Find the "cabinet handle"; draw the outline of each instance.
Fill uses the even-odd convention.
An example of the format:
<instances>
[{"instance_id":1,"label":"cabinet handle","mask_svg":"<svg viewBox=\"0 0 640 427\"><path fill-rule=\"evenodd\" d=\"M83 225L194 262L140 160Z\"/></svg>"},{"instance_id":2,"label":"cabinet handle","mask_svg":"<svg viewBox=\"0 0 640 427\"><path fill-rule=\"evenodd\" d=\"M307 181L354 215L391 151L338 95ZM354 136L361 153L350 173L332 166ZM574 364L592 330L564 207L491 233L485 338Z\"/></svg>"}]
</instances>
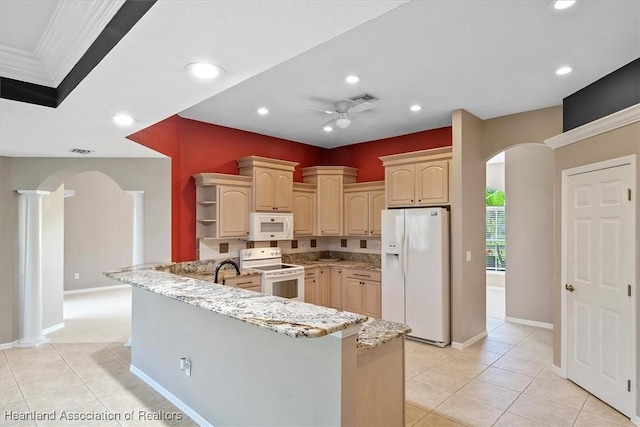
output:
<instances>
[{"instance_id":1,"label":"cabinet handle","mask_svg":"<svg viewBox=\"0 0 640 427\"><path fill-rule=\"evenodd\" d=\"M246 281L248 282L240 282L235 285L237 286L249 284L251 284L254 282L250 281Z\"/></svg>"},{"instance_id":2,"label":"cabinet handle","mask_svg":"<svg viewBox=\"0 0 640 427\"><path fill-rule=\"evenodd\" d=\"M355 276L364 277L369 278L371 276L367 274L364 274L352 273L354 277Z\"/></svg>"},{"instance_id":3,"label":"cabinet handle","mask_svg":"<svg viewBox=\"0 0 640 427\"><path fill-rule=\"evenodd\" d=\"M423 200L419 199L418 202L421 202Z\"/></svg>"},{"instance_id":4,"label":"cabinet handle","mask_svg":"<svg viewBox=\"0 0 640 427\"><path fill-rule=\"evenodd\" d=\"M411 198L410 202L414 202L413 198L412 200Z\"/></svg>"}]
</instances>

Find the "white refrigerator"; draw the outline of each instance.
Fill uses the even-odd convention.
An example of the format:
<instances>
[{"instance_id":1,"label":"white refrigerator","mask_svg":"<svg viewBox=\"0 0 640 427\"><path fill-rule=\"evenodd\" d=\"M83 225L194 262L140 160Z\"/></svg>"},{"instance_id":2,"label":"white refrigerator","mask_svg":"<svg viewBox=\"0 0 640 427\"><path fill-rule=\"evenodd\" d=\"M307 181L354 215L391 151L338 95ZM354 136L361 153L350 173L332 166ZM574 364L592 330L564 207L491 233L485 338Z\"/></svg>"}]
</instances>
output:
<instances>
[{"instance_id":1,"label":"white refrigerator","mask_svg":"<svg viewBox=\"0 0 640 427\"><path fill-rule=\"evenodd\" d=\"M391 209L382 211L382 319L406 324L413 330L408 336L439 346L445 346L450 343L450 278L449 255L449 212L442 208L418 208L414 209Z\"/></svg>"}]
</instances>

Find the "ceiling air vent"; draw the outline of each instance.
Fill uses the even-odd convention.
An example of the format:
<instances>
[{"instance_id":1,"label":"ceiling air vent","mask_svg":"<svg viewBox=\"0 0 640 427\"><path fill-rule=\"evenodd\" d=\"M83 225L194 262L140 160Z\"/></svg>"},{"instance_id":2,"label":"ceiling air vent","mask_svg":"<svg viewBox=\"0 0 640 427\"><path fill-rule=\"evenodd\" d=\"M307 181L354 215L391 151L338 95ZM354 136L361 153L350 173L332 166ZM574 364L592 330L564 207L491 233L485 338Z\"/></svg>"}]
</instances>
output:
<instances>
[{"instance_id":1,"label":"ceiling air vent","mask_svg":"<svg viewBox=\"0 0 640 427\"><path fill-rule=\"evenodd\" d=\"M363 94L351 98L349 99L357 103L365 102L370 101L375 101L379 100L375 97L369 94Z\"/></svg>"},{"instance_id":2,"label":"ceiling air vent","mask_svg":"<svg viewBox=\"0 0 640 427\"><path fill-rule=\"evenodd\" d=\"M83 149L77 148L73 148L69 150L69 151L76 154L85 155L93 152L94 150Z\"/></svg>"}]
</instances>

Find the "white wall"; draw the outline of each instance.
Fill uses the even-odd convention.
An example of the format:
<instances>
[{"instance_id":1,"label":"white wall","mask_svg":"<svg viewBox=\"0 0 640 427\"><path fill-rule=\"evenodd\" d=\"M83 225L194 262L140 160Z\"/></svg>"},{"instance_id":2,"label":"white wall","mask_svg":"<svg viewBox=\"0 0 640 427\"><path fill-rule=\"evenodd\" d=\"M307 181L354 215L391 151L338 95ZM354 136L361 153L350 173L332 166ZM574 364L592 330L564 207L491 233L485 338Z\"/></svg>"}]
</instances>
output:
<instances>
[{"instance_id":1,"label":"white wall","mask_svg":"<svg viewBox=\"0 0 640 427\"><path fill-rule=\"evenodd\" d=\"M503 161L499 163L487 163L486 170L486 185L489 187L500 190L504 192L505 188L505 165Z\"/></svg>"},{"instance_id":2,"label":"white wall","mask_svg":"<svg viewBox=\"0 0 640 427\"><path fill-rule=\"evenodd\" d=\"M524 144L507 150L505 167L506 173L506 190L507 200L505 212L506 222L506 270L505 274L506 292L506 314L508 318L521 319L552 324L553 254L553 193L554 177L553 150L545 145Z\"/></svg>"},{"instance_id":3,"label":"white wall","mask_svg":"<svg viewBox=\"0 0 640 427\"><path fill-rule=\"evenodd\" d=\"M110 178L100 172L92 171L78 174L65 180L65 189L74 191L75 195L65 198L64 205L65 214L64 219L64 290L72 290L114 285L118 283L104 276L103 272L131 265L132 258L133 198L125 192ZM75 279L75 273L79 274L79 279Z\"/></svg>"}]
</instances>

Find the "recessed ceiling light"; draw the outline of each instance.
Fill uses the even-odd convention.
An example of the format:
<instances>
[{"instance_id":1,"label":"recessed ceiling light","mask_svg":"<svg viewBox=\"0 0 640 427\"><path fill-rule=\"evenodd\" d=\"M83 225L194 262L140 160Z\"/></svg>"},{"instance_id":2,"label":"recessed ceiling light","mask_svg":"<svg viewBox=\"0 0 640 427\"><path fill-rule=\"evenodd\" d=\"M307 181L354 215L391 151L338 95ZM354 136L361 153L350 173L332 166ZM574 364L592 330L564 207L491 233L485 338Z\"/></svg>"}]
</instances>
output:
<instances>
[{"instance_id":1,"label":"recessed ceiling light","mask_svg":"<svg viewBox=\"0 0 640 427\"><path fill-rule=\"evenodd\" d=\"M326 132L330 132L334 129L330 126L326 126L322 129Z\"/></svg>"},{"instance_id":2,"label":"recessed ceiling light","mask_svg":"<svg viewBox=\"0 0 640 427\"><path fill-rule=\"evenodd\" d=\"M573 69L569 66L564 66L557 69L556 72L557 75L565 75L571 73Z\"/></svg>"},{"instance_id":3,"label":"recessed ceiling light","mask_svg":"<svg viewBox=\"0 0 640 427\"><path fill-rule=\"evenodd\" d=\"M192 75L198 78L203 79L211 79L215 78L224 73L224 70L220 67L216 65L208 63L199 62L195 62L187 65L186 67Z\"/></svg>"},{"instance_id":4,"label":"recessed ceiling light","mask_svg":"<svg viewBox=\"0 0 640 427\"><path fill-rule=\"evenodd\" d=\"M112 118L115 123L121 126L129 126L136 122L137 120L129 115L125 114L118 114Z\"/></svg>"},{"instance_id":5,"label":"recessed ceiling light","mask_svg":"<svg viewBox=\"0 0 640 427\"><path fill-rule=\"evenodd\" d=\"M554 9L559 10L563 10L568 8L572 6L576 3L576 0L557 0L553 2L553 5Z\"/></svg>"},{"instance_id":6,"label":"recessed ceiling light","mask_svg":"<svg viewBox=\"0 0 640 427\"><path fill-rule=\"evenodd\" d=\"M357 82L361 81L361 77L357 75L350 75L345 78L345 80L346 82L352 84L359 83Z\"/></svg>"},{"instance_id":7,"label":"recessed ceiling light","mask_svg":"<svg viewBox=\"0 0 640 427\"><path fill-rule=\"evenodd\" d=\"M419 105L412 105L410 108L410 110L415 112L420 111L422 107Z\"/></svg>"},{"instance_id":8,"label":"recessed ceiling light","mask_svg":"<svg viewBox=\"0 0 640 427\"><path fill-rule=\"evenodd\" d=\"M266 108L262 107L257 110L257 113L261 115L267 115L269 112L270 111Z\"/></svg>"}]
</instances>

